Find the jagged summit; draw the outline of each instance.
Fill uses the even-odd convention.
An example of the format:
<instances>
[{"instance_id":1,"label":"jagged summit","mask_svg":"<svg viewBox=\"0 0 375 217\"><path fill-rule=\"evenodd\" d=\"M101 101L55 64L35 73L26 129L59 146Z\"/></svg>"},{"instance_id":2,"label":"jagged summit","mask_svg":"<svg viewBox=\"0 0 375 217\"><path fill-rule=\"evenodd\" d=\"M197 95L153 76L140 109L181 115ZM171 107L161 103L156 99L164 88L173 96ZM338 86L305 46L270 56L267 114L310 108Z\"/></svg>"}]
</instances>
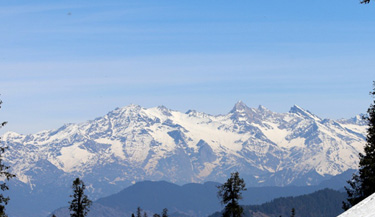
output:
<instances>
[{"instance_id":1,"label":"jagged summit","mask_svg":"<svg viewBox=\"0 0 375 217\"><path fill-rule=\"evenodd\" d=\"M243 101L239 100L234 106L232 110L231 109L230 113L243 112L249 109L249 108Z\"/></svg>"},{"instance_id":2,"label":"jagged summit","mask_svg":"<svg viewBox=\"0 0 375 217\"><path fill-rule=\"evenodd\" d=\"M320 118L314 114L309 111L304 109L297 105L295 105L290 109L289 113L292 113L297 114L303 116L307 118L309 118L317 120L321 120L321 118Z\"/></svg>"},{"instance_id":3,"label":"jagged summit","mask_svg":"<svg viewBox=\"0 0 375 217\"><path fill-rule=\"evenodd\" d=\"M357 115L349 119L339 119L338 122L346 124L351 124L360 125L364 126L368 124L366 120L362 117L366 117L369 115L367 114L360 114L358 115Z\"/></svg>"},{"instance_id":4,"label":"jagged summit","mask_svg":"<svg viewBox=\"0 0 375 217\"><path fill-rule=\"evenodd\" d=\"M269 109L262 105L259 105L258 108L258 110L263 111L271 111Z\"/></svg>"},{"instance_id":5,"label":"jagged summit","mask_svg":"<svg viewBox=\"0 0 375 217\"><path fill-rule=\"evenodd\" d=\"M163 105L162 106L158 106L157 109L159 109L162 113L163 114L167 116L172 116L171 112L172 111Z\"/></svg>"},{"instance_id":6,"label":"jagged summit","mask_svg":"<svg viewBox=\"0 0 375 217\"><path fill-rule=\"evenodd\" d=\"M358 164L358 152L362 152L365 141L366 125L357 125L355 121L321 121L313 114L297 106L293 106L290 113L275 113L260 105L257 109L247 107L241 100L234 107L231 113L215 116L192 110L185 113L168 109L162 106L151 108L143 108L137 104L116 109L104 116L96 119L76 124L68 124L56 130L50 130L28 135L22 135L15 133L8 133L0 139L2 144L9 147L12 152L5 152L5 161L10 167L11 173L16 174L17 188L24 192L42 192L46 189L62 189L69 190L66 184L78 176L90 184L90 194L93 199L100 197L105 193L110 194L118 191L134 182L145 180L164 180L180 184L195 182L213 181L224 182L232 171L238 171L245 179L248 186L314 185L334 175L340 174L349 169L356 169Z\"/></svg>"}]
</instances>

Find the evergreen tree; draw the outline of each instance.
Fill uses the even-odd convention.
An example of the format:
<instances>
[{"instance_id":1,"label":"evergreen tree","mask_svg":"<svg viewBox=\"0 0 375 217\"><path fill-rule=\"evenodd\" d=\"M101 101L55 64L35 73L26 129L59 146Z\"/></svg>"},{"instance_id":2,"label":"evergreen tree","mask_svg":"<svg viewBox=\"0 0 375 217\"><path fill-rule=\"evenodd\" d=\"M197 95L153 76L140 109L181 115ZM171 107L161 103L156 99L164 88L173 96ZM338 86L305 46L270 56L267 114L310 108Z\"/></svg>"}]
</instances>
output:
<instances>
[{"instance_id":1,"label":"evergreen tree","mask_svg":"<svg viewBox=\"0 0 375 217\"><path fill-rule=\"evenodd\" d=\"M131 217L135 217L134 213L132 213Z\"/></svg>"},{"instance_id":2,"label":"evergreen tree","mask_svg":"<svg viewBox=\"0 0 375 217\"><path fill-rule=\"evenodd\" d=\"M3 161L4 159L3 153L7 150L7 147L0 147L0 177L3 178L8 181L12 178L16 176L8 171L10 167L5 165ZM6 197L2 194L0 194L0 217L7 217L7 215L5 213L5 207L10 199L9 197ZM0 184L0 189L3 191L9 190L9 188L7 185L5 181ZM0 128L1 128L6 125L7 122L4 122L0 123ZM0 99L0 109L1 107L2 102Z\"/></svg>"},{"instance_id":3,"label":"evergreen tree","mask_svg":"<svg viewBox=\"0 0 375 217\"><path fill-rule=\"evenodd\" d=\"M364 148L364 154L360 153L359 156L360 161L359 164L359 170L358 174L354 174L351 180L348 181L350 187L345 187L348 197L347 202L343 202L343 209L346 210L353 206L362 200L370 195L375 192L375 82L374 80L373 89L370 93L374 99L373 103L370 106L367 111L367 116L363 118L367 121L368 125L366 140L366 144Z\"/></svg>"},{"instance_id":4,"label":"evergreen tree","mask_svg":"<svg viewBox=\"0 0 375 217\"><path fill-rule=\"evenodd\" d=\"M70 207L69 208L71 213L71 217L84 217L88 214L89 210L90 205L91 207L92 201L88 199L87 195L84 194L85 186L84 182L78 178L76 178L73 182L72 187L74 194L69 196L74 198L73 199L70 203Z\"/></svg>"},{"instance_id":5,"label":"evergreen tree","mask_svg":"<svg viewBox=\"0 0 375 217\"><path fill-rule=\"evenodd\" d=\"M142 217L141 214L141 208L139 206L137 209L137 217Z\"/></svg>"},{"instance_id":6,"label":"evergreen tree","mask_svg":"<svg viewBox=\"0 0 375 217\"><path fill-rule=\"evenodd\" d=\"M166 208L164 208L162 212L162 217L168 217L168 209Z\"/></svg>"},{"instance_id":7,"label":"evergreen tree","mask_svg":"<svg viewBox=\"0 0 375 217\"><path fill-rule=\"evenodd\" d=\"M160 215L158 214L154 214L153 217L160 217Z\"/></svg>"},{"instance_id":8,"label":"evergreen tree","mask_svg":"<svg viewBox=\"0 0 375 217\"><path fill-rule=\"evenodd\" d=\"M145 211L143 217L148 217L147 213Z\"/></svg>"},{"instance_id":9,"label":"evergreen tree","mask_svg":"<svg viewBox=\"0 0 375 217\"><path fill-rule=\"evenodd\" d=\"M295 208L292 208L291 213L291 217L295 217Z\"/></svg>"},{"instance_id":10,"label":"evergreen tree","mask_svg":"<svg viewBox=\"0 0 375 217\"><path fill-rule=\"evenodd\" d=\"M231 177L222 185L218 186L219 191L218 193L218 197L221 198L221 202L222 204L226 204L223 215L225 217L241 217L243 212L243 208L239 205L238 201L243 198L242 197L242 191L246 191L244 180L239 177L239 172L234 172L236 173L231 173Z\"/></svg>"}]
</instances>

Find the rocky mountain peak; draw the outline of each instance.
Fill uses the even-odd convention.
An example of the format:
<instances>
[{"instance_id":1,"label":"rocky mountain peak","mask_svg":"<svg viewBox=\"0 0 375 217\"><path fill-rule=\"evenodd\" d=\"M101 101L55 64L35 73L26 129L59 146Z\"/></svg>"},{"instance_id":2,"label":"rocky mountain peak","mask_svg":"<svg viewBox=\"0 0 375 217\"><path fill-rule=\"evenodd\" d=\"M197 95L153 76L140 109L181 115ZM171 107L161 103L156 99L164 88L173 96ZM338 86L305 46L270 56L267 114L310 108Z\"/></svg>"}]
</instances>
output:
<instances>
[{"instance_id":1,"label":"rocky mountain peak","mask_svg":"<svg viewBox=\"0 0 375 217\"><path fill-rule=\"evenodd\" d=\"M163 105L161 106L156 107L161 111L163 115L168 116L172 116L171 112L172 111Z\"/></svg>"},{"instance_id":2,"label":"rocky mountain peak","mask_svg":"<svg viewBox=\"0 0 375 217\"><path fill-rule=\"evenodd\" d=\"M296 114L302 116L306 118L313 119L319 121L322 119L320 118L314 114L309 111L304 109L297 105L295 105L292 107L291 108L289 112L290 113Z\"/></svg>"},{"instance_id":3,"label":"rocky mountain peak","mask_svg":"<svg viewBox=\"0 0 375 217\"><path fill-rule=\"evenodd\" d=\"M230 113L234 113L243 112L249 109L249 108L243 101L239 100L234 106L232 110L231 109Z\"/></svg>"},{"instance_id":4,"label":"rocky mountain peak","mask_svg":"<svg viewBox=\"0 0 375 217\"><path fill-rule=\"evenodd\" d=\"M322 121L312 113L294 105L289 113L275 113L260 105L257 109L247 107L243 102L239 100L229 114L213 116L192 110L186 113L175 111L162 107L146 109L138 105L131 105L114 110L103 117L82 123L66 125L56 130L51 130L25 136L14 133L5 134L0 141L11 150L4 160L9 165L19 184L21 192L43 192L47 189L55 189L60 188L62 192L69 190L66 184L79 175L90 185L92 199L103 196L103 192L114 193L136 181L147 180L165 180L181 184L189 182L218 181L225 181L229 174L237 169L247 181L249 186L302 184L316 184L330 176L339 174L349 169L358 168L358 152L362 152L365 139L366 126L358 125L354 122L337 124ZM171 116L166 117L164 112L171 112Z\"/></svg>"}]
</instances>

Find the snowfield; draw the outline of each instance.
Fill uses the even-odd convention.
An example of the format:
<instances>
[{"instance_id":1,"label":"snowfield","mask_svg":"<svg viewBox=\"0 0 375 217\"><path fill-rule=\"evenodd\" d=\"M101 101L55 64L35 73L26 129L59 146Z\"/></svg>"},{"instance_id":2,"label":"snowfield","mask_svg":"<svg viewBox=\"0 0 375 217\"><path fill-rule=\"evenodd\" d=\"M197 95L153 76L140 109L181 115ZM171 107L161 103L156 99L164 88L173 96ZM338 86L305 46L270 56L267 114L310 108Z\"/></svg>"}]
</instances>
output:
<instances>
[{"instance_id":1,"label":"snowfield","mask_svg":"<svg viewBox=\"0 0 375 217\"><path fill-rule=\"evenodd\" d=\"M255 108L249 108L242 102L238 102L228 114L215 116L192 110L185 113L168 109L163 106L147 109L137 105L131 105L113 110L106 115L87 122L75 124L67 124L56 130L48 130L30 135L23 135L13 132L6 132L0 141L11 149L5 153L6 161L11 167L11 171L17 175L16 179L28 187L28 191L48 187L64 186L72 179L78 176L90 183L90 190L94 198L117 191L135 182L143 180L164 180L180 184L192 182L217 181L222 182L234 171L239 171L246 181L248 186L257 186L272 185L283 186L291 184L300 185L312 185L351 169L357 169L358 161L358 153L362 152L365 142L366 124L359 117L337 120L323 119L304 109L295 105L286 113L275 113L262 106Z\"/></svg>"},{"instance_id":2,"label":"snowfield","mask_svg":"<svg viewBox=\"0 0 375 217\"><path fill-rule=\"evenodd\" d=\"M359 203L337 217L374 217L375 215L375 193L371 195L363 200Z\"/></svg>"}]
</instances>

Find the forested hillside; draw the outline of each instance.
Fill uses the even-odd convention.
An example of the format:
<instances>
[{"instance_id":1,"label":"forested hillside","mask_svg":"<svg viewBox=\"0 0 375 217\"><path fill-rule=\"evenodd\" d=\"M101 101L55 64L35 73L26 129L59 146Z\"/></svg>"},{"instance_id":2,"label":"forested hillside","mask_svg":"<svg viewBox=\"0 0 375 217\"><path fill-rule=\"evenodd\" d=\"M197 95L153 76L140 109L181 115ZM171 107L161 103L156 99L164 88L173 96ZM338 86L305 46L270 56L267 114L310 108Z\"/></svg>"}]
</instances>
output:
<instances>
[{"instance_id":1,"label":"forested hillside","mask_svg":"<svg viewBox=\"0 0 375 217\"><path fill-rule=\"evenodd\" d=\"M346 198L346 194L342 192L329 189L325 189L310 194L294 197L282 197L260 205L251 205L243 206L244 210L244 217L287 217L291 216L291 211L294 207L296 215L296 217L335 217L343 212L342 208L342 201ZM217 212L209 217L220 217L221 213Z\"/></svg>"}]
</instances>

